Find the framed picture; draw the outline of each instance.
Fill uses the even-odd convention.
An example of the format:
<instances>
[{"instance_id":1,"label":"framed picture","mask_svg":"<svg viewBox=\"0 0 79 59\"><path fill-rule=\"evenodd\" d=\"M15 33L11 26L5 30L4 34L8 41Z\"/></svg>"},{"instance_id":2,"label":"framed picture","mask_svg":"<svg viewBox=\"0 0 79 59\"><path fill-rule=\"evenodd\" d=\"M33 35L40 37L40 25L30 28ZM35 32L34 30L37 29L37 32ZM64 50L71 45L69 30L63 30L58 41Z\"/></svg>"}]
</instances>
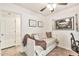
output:
<instances>
[{"instance_id":1,"label":"framed picture","mask_svg":"<svg viewBox=\"0 0 79 59\"><path fill-rule=\"evenodd\" d=\"M77 14L75 14L76 20L76 31L79 31L79 19L78 21L79 15Z\"/></svg>"},{"instance_id":2,"label":"framed picture","mask_svg":"<svg viewBox=\"0 0 79 59\"><path fill-rule=\"evenodd\" d=\"M67 18L56 20L55 25L56 23L56 29L69 30L74 30L74 17L67 17Z\"/></svg>"},{"instance_id":3,"label":"framed picture","mask_svg":"<svg viewBox=\"0 0 79 59\"><path fill-rule=\"evenodd\" d=\"M36 27L36 20L29 19L29 27Z\"/></svg>"},{"instance_id":4,"label":"framed picture","mask_svg":"<svg viewBox=\"0 0 79 59\"><path fill-rule=\"evenodd\" d=\"M38 21L38 27L43 27L43 22L42 21Z\"/></svg>"}]
</instances>

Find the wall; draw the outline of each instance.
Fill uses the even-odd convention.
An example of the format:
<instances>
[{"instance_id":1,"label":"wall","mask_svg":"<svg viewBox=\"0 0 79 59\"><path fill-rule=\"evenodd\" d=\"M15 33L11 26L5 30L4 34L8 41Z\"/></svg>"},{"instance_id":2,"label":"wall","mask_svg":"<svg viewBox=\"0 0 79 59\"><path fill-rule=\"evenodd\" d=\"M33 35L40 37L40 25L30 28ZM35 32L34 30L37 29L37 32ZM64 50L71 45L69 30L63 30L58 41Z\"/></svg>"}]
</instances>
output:
<instances>
[{"instance_id":1,"label":"wall","mask_svg":"<svg viewBox=\"0 0 79 59\"><path fill-rule=\"evenodd\" d=\"M54 14L47 17L44 16L40 14L35 13L27 9L25 9L21 7L14 4L9 4L5 3L7 4L0 4L0 10L4 10L14 12L17 14L21 16L21 25L20 23L21 27L21 31L22 35L21 33L22 40L21 38L22 41L24 35L27 33L34 33L41 32L52 31L53 32L53 36L54 36L58 39L60 44L58 45L60 46L68 49L72 49L69 47L71 46L70 43L71 45L70 40L70 33L73 32L75 34L75 38L78 39L78 37L79 33L75 30L73 31L74 30L69 31L65 30L61 31L63 30L55 30L55 28L54 24L55 26L54 22L55 20L67 17L72 16L74 16L77 12L79 15L79 6L75 6L67 9L65 9L62 11L55 13ZM43 23L43 28L33 27L35 28L29 27L27 26L29 26L28 21L28 19L31 19L43 21L44 25ZM18 19L17 22L19 21ZM18 29L18 26L17 27Z\"/></svg>"},{"instance_id":2,"label":"wall","mask_svg":"<svg viewBox=\"0 0 79 59\"><path fill-rule=\"evenodd\" d=\"M18 24L18 26L16 26L17 32L18 33L19 33L19 34L16 35L19 35L20 34L21 36L20 42L22 43L22 40L25 34L28 33L37 33L38 32L39 33L44 31L44 25L46 24L43 24L43 25L42 29L41 27L29 27L29 23L28 20L31 19L39 21L41 21L45 23L46 22L44 22L45 18L43 15L35 13L27 9L21 8L23 7L18 6L15 4L11 4L7 3L9 4L6 3L4 4L0 4L0 11L6 11L4 10L11 12L13 12L19 15L18 17L17 15L17 21L16 21ZM18 32L18 28L20 28L20 32L22 33L20 33ZM20 24L21 28L19 27L18 27ZM20 18L21 20L18 19ZM19 17L19 16L20 16L21 17ZM19 22L20 22L21 23L19 23ZM21 45L22 45L23 44L21 44Z\"/></svg>"},{"instance_id":3,"label":"wall","mask_svg":"<svg viewBox=\"0 0 79 59\"><path fill-rule=\"evenodd\" d=\"M71 38L70 33L73 32L75 36L75 38L79 40L79 32L76 31L76 26L77 25L74 25L75 29L75 30L55 30L55 25L54 21L58 19L60 19L73 16L75 17L75 14L78 14L79 16L79 5L75 5L77 6L73 6L69 8L63 9L63 11L58 11L60 12L55 13L47 18L49 19L47 20L50 20L48 28L48 30L53 32L53 36L55 36L59 41L59 46L60 46L67 49L71 49L71 45L70 36ZM74 20L74 24L77 24L76 23L76 19L74 19Z\"/></svg>"}]
</instances>

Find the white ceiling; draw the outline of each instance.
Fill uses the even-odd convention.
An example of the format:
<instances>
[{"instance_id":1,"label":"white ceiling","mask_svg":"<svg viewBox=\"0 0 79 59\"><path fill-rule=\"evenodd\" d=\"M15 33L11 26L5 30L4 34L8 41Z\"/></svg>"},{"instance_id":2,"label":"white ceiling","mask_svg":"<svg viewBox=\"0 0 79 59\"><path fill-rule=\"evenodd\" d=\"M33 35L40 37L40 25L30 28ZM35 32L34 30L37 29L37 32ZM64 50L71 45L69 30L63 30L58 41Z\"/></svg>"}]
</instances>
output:
<instances>
[{"instance_id":1,"label":"white ceiling","mask_svg":"<svg viewBox=\"0 0 79 59\"><path fill-rule=\"evenodd\" d=\"M47 5L47 3L16 3L16 5L18 5L22 7L30 10L34 12L39 13L46 16L52 14L47 8L42 12L39 11ZM70 7L74 6L79 5L78 3L69 3L66 5L57 5L54 12L53 13L60 11L64 9L70 8Z\"/></svg>"}]
</instances>

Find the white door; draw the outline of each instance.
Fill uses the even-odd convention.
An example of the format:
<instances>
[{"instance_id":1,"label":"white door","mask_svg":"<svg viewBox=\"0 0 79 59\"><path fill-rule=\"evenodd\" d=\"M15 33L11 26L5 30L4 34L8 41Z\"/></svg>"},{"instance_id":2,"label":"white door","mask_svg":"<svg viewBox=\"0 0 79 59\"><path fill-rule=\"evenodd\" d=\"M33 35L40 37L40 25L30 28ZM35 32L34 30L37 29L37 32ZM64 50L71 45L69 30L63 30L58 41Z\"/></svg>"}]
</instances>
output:
<instances>
[{"instance_id":1,"label":"white door","mask_svg":"<svg viewBox=\"0 0 79 59\"><path fill-rule=\"evenodd\" d=\"M14 15L6 13L2 13L0 17L0 24L1 24L0 28L1 32L0 30L1 43L1 49L9 47L14 46L16 42L14 41L16 41L15 36L16 38L16 24L15 20L16 20Z\"/></svg>"},{"instance_id":2,"label":"white door","mask_svg":"<svg viewBox=\"0 0 79 59\"><path fill-rule=\"evenodd\" d=\"M6 44L5 43L5 34L4 36L5 32L5 22L3 18L2 19L2 15L0 15L0 36L1 44L1 48L5 48Z\"/></svg>"},{"instance_id":3,"label":"white door","mask_svg":"<svg viewBox=\"0 0 79 59\"><path fill-rule=\"evenodd\" d=\"M6 34L5 32L6 38L6 47L10 47L15 45L16 41L16 37L15 39L16 35L16 30L15 26L16 28L15 17L11 16L7 18L6 23L6 27L5 25L6 29Z\"/></svg>"}]
</instances>

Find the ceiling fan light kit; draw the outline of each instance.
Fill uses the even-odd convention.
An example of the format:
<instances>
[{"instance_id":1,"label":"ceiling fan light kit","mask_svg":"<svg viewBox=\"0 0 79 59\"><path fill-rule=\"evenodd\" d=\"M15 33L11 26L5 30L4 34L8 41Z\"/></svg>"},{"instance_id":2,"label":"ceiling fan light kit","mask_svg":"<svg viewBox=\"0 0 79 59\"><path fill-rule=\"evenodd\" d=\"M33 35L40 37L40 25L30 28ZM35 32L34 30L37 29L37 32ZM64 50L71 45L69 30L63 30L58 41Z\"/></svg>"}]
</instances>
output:
<instances>
[{"instance_id":1,"label":"ceiling fan light kit","mask_svg":"<svg viewBox=\"0 0 79 59\"><path fill-rule=\"evenodd\" d=\"M48 3L45 7L40 10L42 12L47 8L52 12L53 12L57 5L67 5L67 3Z\"/></svg>"},{"instance_id":2,"label":"ceiling fan light kit","mask_svg":"<svg viewBox=\"0 0 79 59\"><path fill-rule=\"evenodd\" d=\"M55 10L54 9L50 11L52 12L51 13Z\"/></svg>"},{"instance_id":3,"label":"ceiling fan light kit","mask_svg":"<svg viewBox=\"0 0 79 59\"><path fill-rule=\"evenodd\" d=\"M51 5L48 4L47 7L50 11L51 10L53 9Z\"/></svg>"},{"instance_id":4,"label":"ceiling fan light kit","mask_svg":"<svg viewBox=\"0 0 79 59\"><path fill-rule=\"evenodd\" d=\"M56 8L56 5L58 4L52 4L53 8Z\"/></svg>"},{"instance_id":5,"label":"ceiling fan light kit","mask_svg":"<svg viewBox=\"0 0 79 59\"><path fill-rule=\"evenodd\" d=\"M56 7L56 4L51 3L50 5L50 2L47 6L48 10L49 9L52 13Z\"/></svg>"}]
</instances>

